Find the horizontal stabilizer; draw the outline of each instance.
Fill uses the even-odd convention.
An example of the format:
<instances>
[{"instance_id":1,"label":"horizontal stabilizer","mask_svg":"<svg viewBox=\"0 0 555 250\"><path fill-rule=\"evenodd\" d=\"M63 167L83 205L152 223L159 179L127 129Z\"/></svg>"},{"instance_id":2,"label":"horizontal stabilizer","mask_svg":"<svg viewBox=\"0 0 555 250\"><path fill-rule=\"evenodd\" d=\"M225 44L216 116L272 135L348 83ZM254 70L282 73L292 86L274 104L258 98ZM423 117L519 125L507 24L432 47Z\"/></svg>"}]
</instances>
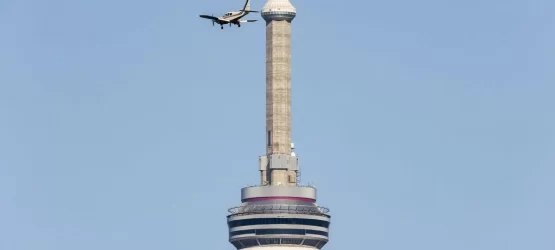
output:
<instances>
[{"instance_id":1,"label":"horizontal stabilizer","mask_svg":"<svg viewBox=\"0 0 555 250\"><path fill-rule=\"evenodd\" d=\"M259 11L253 11L249 10L244 12L251 13L259 13Z\"/></svg>"},{"instance_id":2,"label":"horizontal stabilizer","mask_svg":"<svg viewBox=\"0 0 555 250\"><path fill-rule=\"evenodd\" d=\"M240 20L239 22L241 23L254 22L259 21L257 20Z\"/></svg>"}]
</instances>

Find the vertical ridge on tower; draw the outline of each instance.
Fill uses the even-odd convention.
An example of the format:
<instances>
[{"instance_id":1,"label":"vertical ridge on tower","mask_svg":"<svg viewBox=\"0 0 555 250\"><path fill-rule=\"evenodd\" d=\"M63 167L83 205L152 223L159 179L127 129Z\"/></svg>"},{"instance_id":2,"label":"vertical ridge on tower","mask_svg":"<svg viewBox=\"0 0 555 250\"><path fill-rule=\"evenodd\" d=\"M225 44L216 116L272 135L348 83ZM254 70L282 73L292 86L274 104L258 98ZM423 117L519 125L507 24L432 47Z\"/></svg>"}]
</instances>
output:
<instances>
[{"instance_id":1,"label":"vertical ridge on tower","mask_svg":"<svg viewBox=\"0 0 555 250\"><path fill-rule=\"evenodd\" d=\"M296 16L296 8L287 0L268 0L260 13L266 22L266 155L259 156L260 186L245 187L241 191L241 206L229 209L227 220L229 231L229 241L238 249L256 250L261 247L270 250L295 250L301 248L321 249L329 240L329 231L330 219L329 210L316 204L316 188L311 186L302 186L298 184L300 175L297 155L291 150L295 147L291 142L291 23Z\"/></svg>"}]
</instances>

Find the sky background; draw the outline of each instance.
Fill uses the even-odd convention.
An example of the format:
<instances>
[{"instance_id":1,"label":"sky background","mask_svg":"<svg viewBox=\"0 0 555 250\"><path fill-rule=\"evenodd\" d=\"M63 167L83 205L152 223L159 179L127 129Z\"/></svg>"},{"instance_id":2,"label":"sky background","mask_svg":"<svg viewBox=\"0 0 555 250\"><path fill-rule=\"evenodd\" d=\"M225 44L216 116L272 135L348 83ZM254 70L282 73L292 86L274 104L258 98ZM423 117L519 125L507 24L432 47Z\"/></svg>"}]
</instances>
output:
<instances>
[{"instance_id":1,"label":"sky background","mask_svg":"<svg viewBox=\"0 0 555 250\"><path fill-rule=\"evenodd\" d=\"M331 207L332 225L328 250L555 250L555 32L555 0L492 0L294 1L299 14L292 25L293 137L300 158L303 182L317 185L319 205ZM227 240L226 209L240 204L240 187L258 183L257 157L265 153L265 31L263 21L221 30L197 14L220 14L243 7L243 0L180 1L176 0L145 1L0 0L0 250L154 250L234 250ZM253 0L253 8L260 10L265 2Z\"/></svg>"}]
</instances>

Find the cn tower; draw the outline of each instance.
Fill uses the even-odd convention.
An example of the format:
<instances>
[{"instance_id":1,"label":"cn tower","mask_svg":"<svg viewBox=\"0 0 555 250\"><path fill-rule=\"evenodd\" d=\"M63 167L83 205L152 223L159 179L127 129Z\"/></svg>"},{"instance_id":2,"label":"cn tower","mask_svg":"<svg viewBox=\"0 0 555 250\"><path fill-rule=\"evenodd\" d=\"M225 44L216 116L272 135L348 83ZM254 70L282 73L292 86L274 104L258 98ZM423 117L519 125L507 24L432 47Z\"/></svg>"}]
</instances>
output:
<instances>
[{"instance_id":1,"label":"cn tower","mask_svg":"<svg viewBox=\"0 0 555 250\"><path fill-rule=\"evenodd\" d=\"M329 240L330 215L327 208L321 207L316 204L316 195L317 191L315 187L299 185L299 169L298 158L293 151L294 147L291 141L291 24L296 15L296 8L287 0L268 0L260 13L266 22L266 155L259 156L260 185L247 187L241 190L241 206L229 209L227 220L229 231L229 240L237 249L258 250L288 250L321 249Z\"/></svg>"}]
</instances>

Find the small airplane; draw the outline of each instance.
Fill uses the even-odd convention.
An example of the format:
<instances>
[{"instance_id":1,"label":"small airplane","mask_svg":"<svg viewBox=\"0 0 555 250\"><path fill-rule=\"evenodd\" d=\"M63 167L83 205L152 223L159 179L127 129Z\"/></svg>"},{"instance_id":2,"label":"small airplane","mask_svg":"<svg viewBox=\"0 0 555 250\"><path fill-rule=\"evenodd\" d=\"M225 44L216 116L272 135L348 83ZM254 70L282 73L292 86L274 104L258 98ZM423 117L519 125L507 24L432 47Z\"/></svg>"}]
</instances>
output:
<instances>
[{"instance_id":1,"label":"small airplane","mask_svg":"<svg viewBox=\"0 0 555 250\"><path fill-rule=\"evenodd\" d=\"M213 24L213 27L217 22L221 27L222 30L224 24L229 24L231 28L232 24L236 25L241 28L241 23L254 22L258 21L256 20L241 20L241 18L247 15L252 12L255 13L259 12L257 11L251 11L250 8L250 4L251 0L247 0L244 7L242 11L236 11L228 12L221 17L217 17L209 15L200 15L201 18L211 19Z\"/></svg>"}]
</instances>

